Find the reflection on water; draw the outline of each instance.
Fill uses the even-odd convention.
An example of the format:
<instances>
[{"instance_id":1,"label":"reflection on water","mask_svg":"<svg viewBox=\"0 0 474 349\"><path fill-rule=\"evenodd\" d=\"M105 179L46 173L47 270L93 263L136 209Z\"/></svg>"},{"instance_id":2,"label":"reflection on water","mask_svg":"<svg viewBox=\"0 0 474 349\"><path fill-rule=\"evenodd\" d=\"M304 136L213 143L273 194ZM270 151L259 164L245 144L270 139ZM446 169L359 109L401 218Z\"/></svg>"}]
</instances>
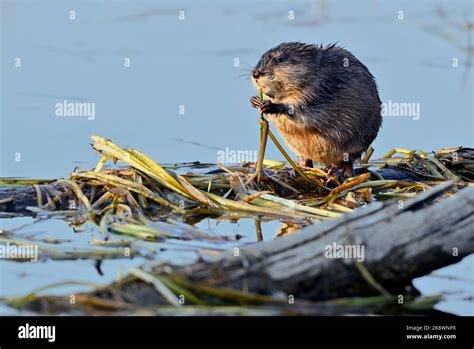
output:
<instances>
[{"instance_id":1,"label":"reflection on water","mask_svg":"<svg viewBox=\"0 0 474 349\"><path fill-rule=\"evenodd\" d=\"M276 237L281 237L293 234L299 231L301 228L300 226L296 224L286 223L282 223L282 225L278 232L277 231Z\"/></svg>"}]
</instances>

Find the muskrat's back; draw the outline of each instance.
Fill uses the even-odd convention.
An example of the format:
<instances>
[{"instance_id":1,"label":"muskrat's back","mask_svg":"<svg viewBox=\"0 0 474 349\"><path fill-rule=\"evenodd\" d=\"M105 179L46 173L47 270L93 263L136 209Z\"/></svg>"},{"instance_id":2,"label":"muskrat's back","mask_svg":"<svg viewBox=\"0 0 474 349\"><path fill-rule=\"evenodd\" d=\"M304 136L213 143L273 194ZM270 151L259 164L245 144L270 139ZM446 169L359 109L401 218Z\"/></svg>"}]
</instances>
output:
<instances>
[{"instance_id":1,"label":"muskrat's back","mask_svg":"<svg viewBox=\"0 0 474 349\"><path fill-rule=\"evenodd\" d=\"M300 43L283 43L265 53L252 72L252 77L257 88L262 89L268 100L259 105L267 114L289 146L301 159L315 161L329 165L339 165L344 162L350 162L359 157L375 138L381 125L381 103L374 78L365 66L347 50L333 45L325 47Z\"/></svg>"}]
</instances>

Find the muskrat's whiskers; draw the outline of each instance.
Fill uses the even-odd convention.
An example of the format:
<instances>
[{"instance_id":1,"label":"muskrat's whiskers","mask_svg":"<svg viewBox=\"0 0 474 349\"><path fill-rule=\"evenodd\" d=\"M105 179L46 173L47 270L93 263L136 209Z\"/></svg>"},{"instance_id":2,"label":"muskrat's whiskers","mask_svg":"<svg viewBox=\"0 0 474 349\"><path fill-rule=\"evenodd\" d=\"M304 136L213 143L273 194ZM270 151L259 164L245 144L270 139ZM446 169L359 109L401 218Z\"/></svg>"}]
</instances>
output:
<instances>
[{"instance_id":1,"label":"muskrat's whiskers","mask_svg":"<svg viewBox=\"0 0 474 349\"><path fill-rule=\"evenodd\" d=\"M249 74L245 73L246 74L241 74L235 77L234 80L236 79L243 78L247 78L245 79L250 80L250 78Z\"/></svg>"}]
</instances>

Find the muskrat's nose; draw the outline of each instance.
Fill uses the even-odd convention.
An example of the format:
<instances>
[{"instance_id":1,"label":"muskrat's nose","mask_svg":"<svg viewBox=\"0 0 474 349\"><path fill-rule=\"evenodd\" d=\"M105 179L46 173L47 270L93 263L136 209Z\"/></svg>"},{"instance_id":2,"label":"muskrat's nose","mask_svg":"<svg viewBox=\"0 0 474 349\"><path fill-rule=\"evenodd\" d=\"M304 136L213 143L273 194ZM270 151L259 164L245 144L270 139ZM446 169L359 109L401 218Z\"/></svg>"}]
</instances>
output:
<instances>
[{"instance_id":1,"label":"muskrat's nose","mask_svg":"<svg viewBox=\"0 0 474 349\"><path fill-rule=\"evenodd\" d=\"M258 79L258 77L262 74L257 70L253 70L252 75L254 79Z\"/></svg>"}]
</instances>

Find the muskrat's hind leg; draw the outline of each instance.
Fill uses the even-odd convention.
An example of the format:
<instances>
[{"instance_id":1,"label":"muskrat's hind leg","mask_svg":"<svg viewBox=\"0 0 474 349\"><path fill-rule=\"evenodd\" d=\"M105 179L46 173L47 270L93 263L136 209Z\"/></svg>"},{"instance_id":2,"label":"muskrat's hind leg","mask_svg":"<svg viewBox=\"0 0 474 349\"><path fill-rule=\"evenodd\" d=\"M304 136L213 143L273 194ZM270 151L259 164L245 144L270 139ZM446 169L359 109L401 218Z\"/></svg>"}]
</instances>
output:
<instances>
[{"instance_id":1,"label":"muskrat's hind leg","mask_svg":"<svg viewBox=\"0 0 474 349\"><path fill-rule=\"evenodd\" d=\"M298 166L304 169L310 168L314 168L312 159L310 159L303 157L300 156L299 159Z\"/></svg>"},{"instance_id":2,"label":"muskrat's hind leg","mask_svg":"<svg viewBox=\"0 0 474 349\"><path fill-rule=\"evenodd\" d=\"M305 170L312 170L314 166L313 165L313 161L310 159L305 158L301 156L298 157L298 162L297 166L302 169ZM291 176L296 176L296 171L293 169L289 172Z\"/></svg>"},{"instance_id":3,"label":"muskrat's hind leg","mask_svg":"<svg viewBox=\"0 0 474 349\"><path fill-rule=\"evenodd\" d=\"M342 165L342 176L344 179L352 177L354 175L353 162L352 160L348 160L350 161L343 162Z\"/></svg>"},{"instance_id":4,"label":"muskrat's hind leg","mask_svg":"<svg viewBox=\"0 0 474 349\"><path fill-rule=\"evenodd\" d=\"M336 183L335 179L341 183L346 179L353 176L354 171L353 170L353 163L352 159L347 161L344 161L338 165L330 165L326 168L328 175L328 179L326 183L329 186L333 186L338 183Z\"/></svg>"}]
</instances>

